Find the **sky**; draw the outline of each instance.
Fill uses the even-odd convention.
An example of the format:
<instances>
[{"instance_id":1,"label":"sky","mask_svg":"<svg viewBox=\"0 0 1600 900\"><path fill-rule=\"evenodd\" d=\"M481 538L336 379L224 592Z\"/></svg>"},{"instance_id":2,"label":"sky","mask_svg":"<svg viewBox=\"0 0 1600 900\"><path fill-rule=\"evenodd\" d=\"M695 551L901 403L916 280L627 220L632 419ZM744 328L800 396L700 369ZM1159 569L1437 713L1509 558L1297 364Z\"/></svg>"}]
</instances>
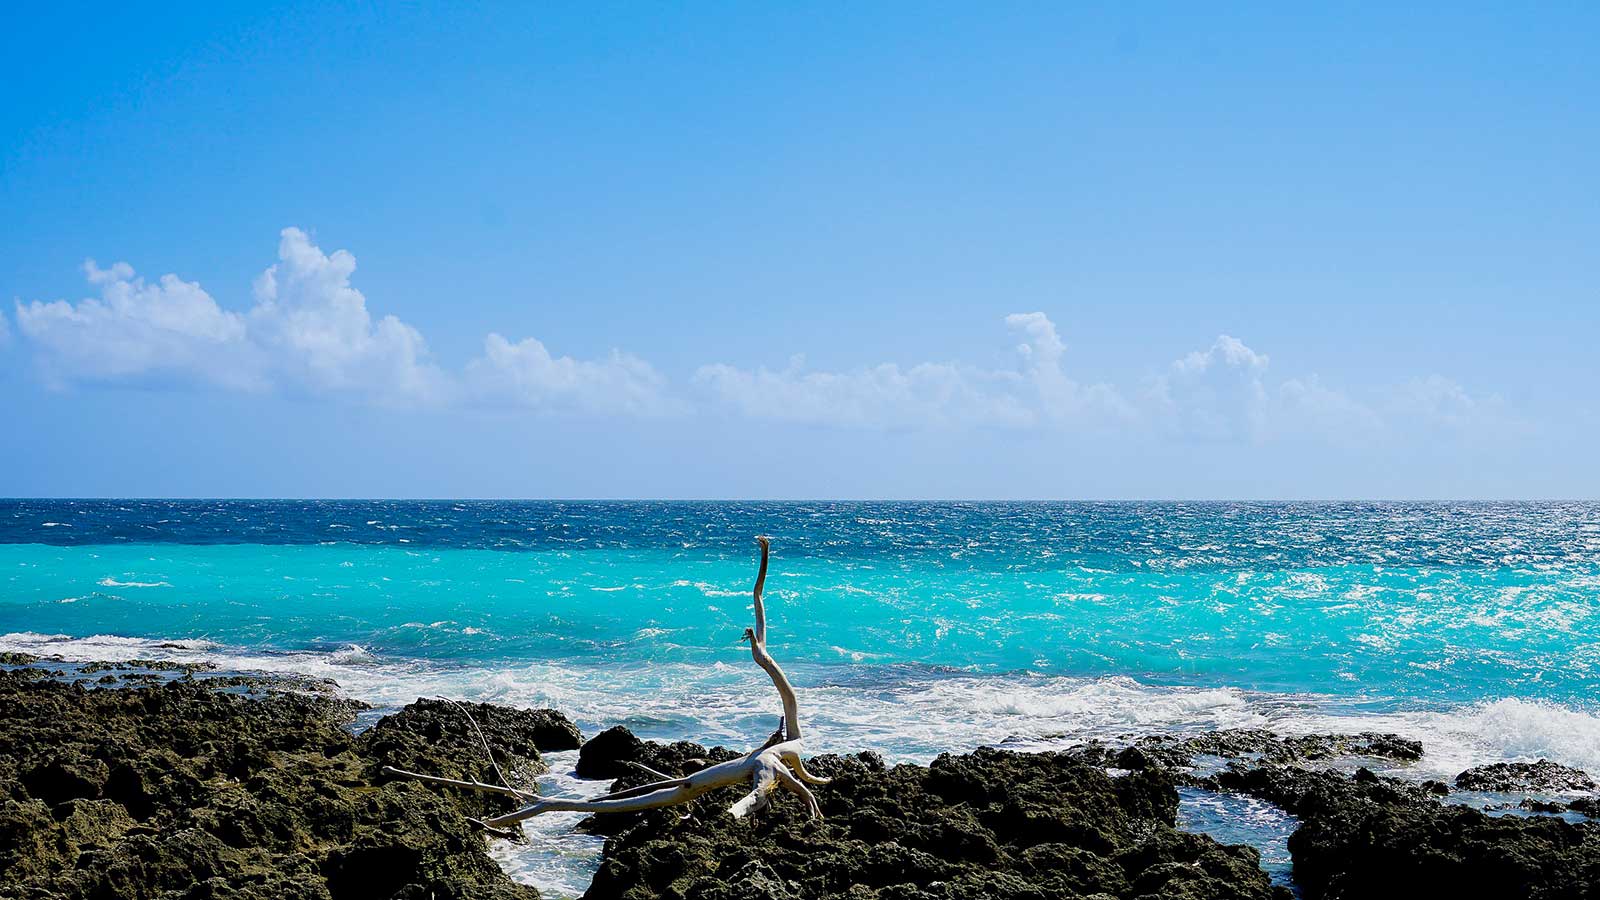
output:
<instances>
[{"instance_id":1,"label":"sky","mask_svg":"<svg viewBox=\"0 0 1600 900\"><path fill-rule=\"evenodd\" d=\"M418 9L389 4L192 4L7 6L0 27L0 496L1297 499L1600 498L1600 52L1600 8L1592 4L970 4L509 4Z\"/></svg>"}]
</instances>

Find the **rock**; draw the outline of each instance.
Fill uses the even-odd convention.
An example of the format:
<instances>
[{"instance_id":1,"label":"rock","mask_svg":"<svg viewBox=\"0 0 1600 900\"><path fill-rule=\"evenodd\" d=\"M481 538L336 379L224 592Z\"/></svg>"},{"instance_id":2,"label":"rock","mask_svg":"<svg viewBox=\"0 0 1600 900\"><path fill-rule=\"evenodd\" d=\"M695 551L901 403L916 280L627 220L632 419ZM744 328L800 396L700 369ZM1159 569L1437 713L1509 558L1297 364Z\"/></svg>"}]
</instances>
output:
<instances>
[{"instance_id":1,"label":"rock","mask_svg":"<svg viewBox=\"0 0 1600 900\"><path fill-rule=\"evenodd\" d=\"M1212 756L1227 760L1285 764L1293 762L1331 759L1345 757L1370 757L1408 762L1420 759L1423 754L1422 743L1392 733L1320 734L1284 737L1263 729L1226 729L1189 736L1159 735L1141 738L1129 749L1137 749L1149 760L1171 768L1189 766L1195 756Z\"/></svg>"},{"instance_id":2,"label":"rock","mask_svg":"<svg viewBox=\"0 0 1600 900\"><path fill-rule=\"evenodd\" d=\"M706 748L698 744L684 741L667 743L641 741L624 726L613 726L589 741L581 748L576 773L585 778L614 779L611 789L615 791L640 786L660 779L640 765L672 778L685 775L715 763L733 759L741 755L722 747ZM579 830L594 834L613 835L633 826L644 818L640 813L615 813L589 817L579 824Z\"/></svg>"},{"instance_id":3,"label":"rock","mask_svg":"<svg viewBox=\"0 0 1600 900\"><path fill-rule=\"evenodd\" d=\"M527 710L480 704L462 704L436 699L420 699L380 721L357 738L357 751L372 761L370 776L377 781L393 778L380 772L384 766L449 778L497 783L501 780L483 747L486 741L495 761L511 787L533 791L536 776L547 770L540 751L575 749L579 742L577 728L561 714L552 710ZM517 805L510 797L444 788L476 817L491 816L509 811Z\"/></svg>"},{"instance_id":4,"label":"rock","mask_svg":"<svg viewBox=\"0 0 1600 900\"><path fill-rule=\"evenodd\" d=\"M30 877L50 873L53 869L69 864L74 849L63 829L56 828L48 806L41 801L30 799L19 801L11 798L0 805L0 883L19 883Z\"/></svg>"},{"instance_id":5,"label":"rock","mask_svg":"<svg viewBox=\"0 0 1600 900\"><path fill-rule=\"evenodd\" d=\"M1555 814L1568 810L1568 805L1564 803L1547 801L1530 798L1525 798L1517 805L1520 809L1543 814Z\"/></svg>"},{"instance_id":6,"label":"rock","mask_svg":"<svg viewBox=\"0 0 1600 900\"><path fill-rule=\"evenodd\" d=\"M218 665L208 662L179 662L160 660L134 659L120 662L93 661L82 664L77 668L81 673L90 674L110 670L135 669L147 672L173 672L188 675L204 671L214 671Z\"/></svg>"},{"instance_id":7,"label":"rock","mask_svg":"<svg viewBox=\"0 0 1600 900\"><path fill-rule=\"evenodd\" d=\"M1150 756L1138 747L1128 747L1115 754L1110 763L1115 767L1132 771L1142 771L1151 767L1156 764Z\"/></svg>"},{"instance_id":8,"label":"rock","mask_svg":"<svg viewBox=\"0 0 1600 900\"><path fill-rule=\"evenodd\" d=\"M1042 900L1055 897L1286 898L1288 893L1271 885L1253 848L1223 846L1208 837L1176 831L1177 794L1171 776L1157 768L1116 778L1071 753L1022 754L986 749L969 754L941 756L928 767L905 765L888 768L874 755L816 757L807 766L835 781L815 790L826 818L811 820L795 797L777 794L771 807L741 822L725 811L735 794L725 790L680 807L638 814L628 826L615 830L587 900L670 898L688 900L979 900ZM596 747L594 759L613 748L668 764L682 752L643 742L639 749L618 733Z\"/></svg>"},{"instance_id":9,"label":"rock","mask_svg":"<svg viewBox=\"0 0 1600 900\"><path fill-rule=\"evenodd\" d=\"M1312 814L1339 805L1367 801L1379 804L1423 804L1438 805L1433 793L1421 785L1376 775L1368 770L1358 778L1331 771L1306 769L1294 766L1273 765L1251 768L1235 765L1217 776L1220 789L1248 794L1270 802L1295 815Z\"/></svg>"},{"instance_id":10,"label":"rock","mask_svg":"<svg viewBox=\"0 0 1600 900\"><path fill-rule=\"evenodd\" d=\"M1422 743L1390 733L1320 734L1284 737L1263 729L1226 729L1198 734L1144 736L1124 746L1095 741L1073 747L1066 751L1091 764L1132 771L1156 766L1173 771L1181 784L1209 790L1215 788L1213 777L1205 771L1230 762L1246 762L1254 764L1282 764L1352 758L1372 758L1409 762L1422 758Z\"/></svg>"},{"instance_id":11,"label":"rock","mask_svg":"<svg viewBox=\"0 0 1600 900\"><path fill-rule=\"evenodd\" d=\"M446 792L412 782L376 784L370 774L380 761L364 752L368 744L345 730L357 705L331 698L268 690L259 699L212 689L204 679L167 681L156 687L93 689L29 676L24 669L0 672L0 896L61 900L117 897L138 900L226 897L248 900L343 900L347 898L470 900L534 900L538 892L511 882L488 855L484 839L465 819L470 810ZM526 749L550 720L505 710L484 713L497 739ZM414 713L385 731L405 735L426 758L456 759L459 735L442 731L430 738Z\"/></svg>"},{"instance_id":12,"label":"rock","mask_svg":"<svg viewBox=\"0 0 1600 900\"><path fill-rule=\"evenodd\" d=\"M638 766L643 765L657 772L674 777L688 774L714 763L736 758L739 754L721 747L708 748L686 741L663 743L642 741L624 726L615 726L600 733L582 746L576 768L578 777L596 779L622 779L625 783L619 787L629 787L657 779Z\"/></svg>"},{"instance_id":13,"label":"rock","mask_svg":"<svg viewBox=\"0 0 1600 900\"><path fill-rule=\"evenodd\" d=\"M1236 767L1218 777L1222 786L1270 800L1297 816L1303 823L1287 842L1294 861L1294 877L1306 900L1357 900L1375 897L1509 897L1560 900L1600 896L1600 825L1574 825L1552 817L1491 816L1466 806L1441 804L1432 789L1369 773L1357 779L1326 771L1316 772L1284 766L1267 766L1249 770Z\"/></svg>"},{"instance_id":14,"label":"rock","mask_svg":"<svg viewBox=\"0 0 1600 900\"><path fill-rule=\"evenodd\" d=\"M601 732L582 745L575 771L578 777L592 779L619 778L632 773L633 768L626 763L642 759L644 742L624 726L615 726Z\"/></svg>"},{"instance_id":15,"label":"rock","mask_svg":"<svg viewBox=\"0 0 1600 900\"><path fill-rule=\"evenodd\" d=\"M22 784L30 795L52 806L77 798L98 798L106 785L110 772L105 762L64 751L53 760L30 768L21 775Z\"/></svg>"},{"instance_id":16,"label":"rock","mask_svg":"<svg viewBox=\"0 0 1600 900\"><path fill-rule=\"evenodd\" d=\"M111 846L137 824L122 805L110 800L74 800L65 806L58 818L67 837L73 845L80 849Z\"/></svg>"},{"instance_id":17,"label":"rock","mask_svg":"<svg viewBox=\"0 0 1600 900\"><path fill-rule=\"evenodd\" d=\"M1583 771L1541 759L1536 762L1498 763L1469 769L1456 776L1455 785L1458 789L1490 792L1563 791L1592 791L1596 789L1596 783Z\"/></svg>"}]
</instances>

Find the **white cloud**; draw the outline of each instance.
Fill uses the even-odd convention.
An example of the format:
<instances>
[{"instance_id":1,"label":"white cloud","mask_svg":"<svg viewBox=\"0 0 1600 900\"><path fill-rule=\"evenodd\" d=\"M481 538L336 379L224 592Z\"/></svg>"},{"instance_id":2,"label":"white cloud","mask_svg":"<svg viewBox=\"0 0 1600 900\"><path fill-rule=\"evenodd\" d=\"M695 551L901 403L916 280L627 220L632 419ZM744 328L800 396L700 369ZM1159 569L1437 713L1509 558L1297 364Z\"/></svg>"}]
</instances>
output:
<instances>
[{"instance_id":1,"label":"white cloud","mask_svg":"<svg viewBox=\"0 0 1600 900\"><path fill-rule=\"evenodd\" d=\"M653 415L678 410L667 396L664 380L643 360L618 352L594 361L552 356L541 343L530 338L514 344L496 333L486 338L484 355L452 374L431 361L420 331L389 314L374 320L363 294L350 283L357 261L347 250L324 253L303 230L291 227L281 231L276 261L254 280L254 305L244 313L225 310L200 285L169 274L150 284L122 261L104 269L86 261L84 274L100 295L72 303L64 300L16 304L19 329L32 345L47 380L58 386L72 383L190 381L227 389L266 390L274 388L350 397L388 405L441 405L462 402L501 404L518 408L558 409Z\"/></svg>"},{"instance_id":2,"label":"white cloud","mask_svg":"<svg viewBox=\"0 0 1600 900\"><path fill-rule=\"evenodd\" d=\"M485 340L484 354L469 363L466 372L469 389L480 402L539 408L563 408L594 412L657 416L682 411L682 406L668 395L665 379L643 360L616 350L600 360L578 360L569 356L553 357L542 342L531 337L515 343L493 332Z\"/></svg>"},{"instance_id":3,"label":"white cloud","mask_svg":"<svg viewBox=\"0 0 1600 900\"><path fill-rule=\"evenodd\" d=\"M1224 334L1216 339L1211 347L1203 351L1194 351L1173 363L1173 369L1182 375L1197 375L1220 369L1254 372L1264 371L1269 364L1269 357L1254 351L1237 338Z\"/></svg>"},{"instance_id":4,"label":"white cloud","mask_svg":"<svg viewBox=\"0 0 1600 900\"><path fill-rule=\"evenodd\" d=\"M1269 422L1275 429L1273 436L1281 437L1294 435L1329 438L1345 443L1369 441L1382 436L1390 427L1381 411L1336 389L1325 386L1316 375L1287 379L1276 387Z\"/></svg>"},{"instance_id":5,"label":"white cloud","mask_svg":"<svg viewBox=\"0 0 1600 900\"><path fill-rule=\"evenodd\" d=\"M127 263L117 263L104 270L90 259L83 264L87 281L99 289L99 296L73 304L63 300L15 304L19 331L39 349L47 377L56 382L182 376L193 376L232 388L256 388L263 385L247 338L244 318L223 310L201 286L169 274L152 284L137 276Z\"/></svg>"},{"instance_id":6,"label":"white cloud","mask_svg":"<svg viewBox=\"0 0 1600 900\"><path fill-rule=\"evenodd\" d=\"M1115 388L1104 384L1083 385L1067 376L1063 367L1065 347L1053 322L1042 312L1012 314L1005 317L1005 324L1014 331L1021 331L1026 338L1016 349L1022 360L1021 371L1023 379L1043 419L1090 425L1129 420L1135 416L1135 411Z\"/></svg>"},{"instance_id":7,"label":"white cloud","mask_svg":"<svg viewBox=\"0 0 1600 900\"><path fill-rule=\"evenodd\" d=\"M991 373L945 364L924 363L905 369L890 363L845 373L805 370L802 357L794 357L786 369L775 371L763 368L750 371L723 364L701 366L692 379L716 399L749 417L813 424L878 427L948 426L985 424L1026 425L1034 422L1034 412L1019 403L1013 393L1015 373Z\"/></svg>"},{"instance_id":8,"label":"white cloud","mask_svg":"<svg viewBox=\"0 0 1600 900\"><path fill-rule=\"evenodd\" d=\"M943 427L990 425L1025 427L1047 422L1123 416L1129 410L1115 390L1101 384L1086 388L1066 376L1061 366L1065 348L1054 326L1044 313L1008 315L1006 325L1026 338L1016 348L1020 360L1017 369L986 369L950 363L924 362L905 368L891 362L847 372L808 371L801 356L793 358L785 369L774 371L764 367L749 371L725 364L702 366L693 378L713 399L751 417L816 424L891 428L924 426Z\"/></svg>"},{"instance_id":9,"label":"white cloud","mask_svg":"<svg viewBox=\"0 0 1600 900\"><path fill-rule=\"evenodd\" d=\"M1172 363L1167 372L1152 379L1145 393L1147 404L1146 415L1157 422L1191 436L1210 440L1259 439L1266 428L1270 397L1263 380L1269 363L1268 356L1254 351L1237 338L1225 334L1219 336L1208 349L1187 354Z\"/></svg>"},{"instance_id":10,"label":"white cloud","mask_svg":"<svg viewBox=\"0 0 1600 900\"><path fill-rule=\"evenodd\" d=\"M443 371L426 361L427 349L421 333L390 314L374 323L364 296L349 283L357 264L353 255L343 250L325 255L303 231L293 227L282 230L277 262L258 277L253 288L257 304L249 313L250 334L284 376L317 391L356 392L389 402L411 401L439 402L450 389Z\"/></svg>"},{"instance_id":11,"label":"white cloud","mask_svg":"<svg viewBox=\"0 0 1600 900\"><path fill-rule=\"evenodd\" d=\"M1410 380L1391 391L1388 406L1393 415L1409 417L1432 426L1458 428L1491 421L1501 417L1501 404L1498 397L1475 398L1458 383L1435 373L1429 376Z\"/></svg>"},{"instance_id":12,"label":"white cloud","mask_svg":"<svg viewBox=\"0 0 1600 900\"><path fill-rule=\"evenodd\" d=\"M95 383L200 384L228 390L287 390L390 405L452 405L647 417L682 414L692 410L650 362L618 350L592 360L556 355L537 339L486 335L481 354L459 369L447 370L432 360L421 332L390 314L376 317L352 282L357 259L344 249L324 254L301 229L287 228L280 235L276 261L255 280L252 307L228 311L197 283L168 274L150 283L121 261L106 268L86 261L83 272L97 295L80 301L16 302L17 330L51 384ZM1427 429L1466 429L1507 423L1498 397L1481 398L1440 375L1414 379L1363 400L1310 376L1274 376L1269 357L1228 334L1169 363L1133 391L1071 376L1067 346L1056 324L1043 311L1007 315L1003 323L1017 338L1014 364L990 369L955 362L881 363L844 371L810 370L798 355L781 369L702 365L690 379L707 408L729 410L742 417L806 424L882 429L994 427L1122 434L1143 438L1256 442L1303 438L1359 442ZM10 323L0 314L0 343L6 339Z\"/></svg>"},{"instance_id":13,"label":"white cloud","mask_svg":"<svg viewBox=\"0 0 1600 900\"><path fill-rule=\"evenodd\" d=\"M722 363L699 368L693 379L712 402L749 417L810 424L877 428L997 425L1121 433L1168 439L1251 443L1295 439L1359 443L1407 431L1416 420L1457 426L1470 420L1483 406L1457 385L1437 377L1410 382L1368 403L1327 385L1314 375L1275 380L1270 373L1270 358L1232 335L1221 334L1207 347L1179 357L1131 393L1103 383L1086 384L1068 375L1066 347L1054 322L1042 312L1009 314L1004 323L1021 337L1016 368L984 369L951 363L923 363L905 367L890 363L843 372L807 370L798 356L785 369L742 369Z\"/></svg>"}]
</instances>

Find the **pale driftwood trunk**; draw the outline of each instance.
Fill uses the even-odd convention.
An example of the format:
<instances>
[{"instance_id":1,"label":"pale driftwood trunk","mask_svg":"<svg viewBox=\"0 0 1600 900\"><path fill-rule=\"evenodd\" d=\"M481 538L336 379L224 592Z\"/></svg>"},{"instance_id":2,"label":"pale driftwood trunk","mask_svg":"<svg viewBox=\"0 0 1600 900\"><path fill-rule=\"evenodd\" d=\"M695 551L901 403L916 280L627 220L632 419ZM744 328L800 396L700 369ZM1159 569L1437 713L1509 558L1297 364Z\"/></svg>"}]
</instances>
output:
<instances>
[{"instance_id":1,"label":"pale driftwood trunk","mask_svg":"<svg viewBox=\"0 0 1600 900\"><path fill-rule=\"evenodd\" d=\"M682 804L716 789L749 782L751 790L729 808L732 815L741 818L768 805L772 791L781 786L803 798L812 816L821 817L821 809L806 784L825 784L829 781L806 771L802 759L802 733L796 694L785 673L767 651L767 632L763 593L770 552L769 538L757 537L762 556L753 592L755 628L747 629L743 638L751 643L753 660L770 676L783 704L783 725L767 743L743 757L719 763L680 778L669 778L588 800L541 799L508 814L480 823L494 831L547 812L577 812L600 813L646 810ZM394 774L435 783L522 796L509 788L473 782L462 782L398 770L387 770Z\"/></svg>"}]
</instances>

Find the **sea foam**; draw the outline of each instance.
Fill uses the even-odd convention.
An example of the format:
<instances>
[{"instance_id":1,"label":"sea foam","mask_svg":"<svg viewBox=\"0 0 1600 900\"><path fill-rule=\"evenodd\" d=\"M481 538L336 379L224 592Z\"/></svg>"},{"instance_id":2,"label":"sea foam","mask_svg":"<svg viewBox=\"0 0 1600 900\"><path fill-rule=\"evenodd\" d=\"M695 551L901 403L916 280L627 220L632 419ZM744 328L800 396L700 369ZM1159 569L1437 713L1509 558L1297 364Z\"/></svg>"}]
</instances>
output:
<instances>
[{"instance_id":1,"label":"sea foam","mask_svg":"<svg viewBox=\"0 0 1600 900\"><path fill-rule=\"evenodd\" d=\"M990 745L1046 750L1088 740L1232 728L1263 728L1284 734L1388 730L1424 741L1426 757L1404 771L1412 776L1450 778L1467 767L1494 762L1546 758L1600 774L1600 715L1550 702L1511 698L1426 709L1364 712L1338 697L1152 684L1123 676L1080 678L1032 674L984 675L896 666L791 666L812 731L808 743L815 752L877 750L891 760L926 761L941 752ZM547 661L454 664L381 655L357 644L324 651L270 651L220 645L203 639L156 640L106 635L79 637L22 632L0 635L0 649L76 661L142 659L217 662L229 669L331 678L351 697L394 709L421 696L445 696L526 707L555 707L573 717L588 734L620 722L649 737L744 745L770 730L770 686L758 669L735 662L705 666L676 663L626 665Z\"/></svg>"}]
</instances>

